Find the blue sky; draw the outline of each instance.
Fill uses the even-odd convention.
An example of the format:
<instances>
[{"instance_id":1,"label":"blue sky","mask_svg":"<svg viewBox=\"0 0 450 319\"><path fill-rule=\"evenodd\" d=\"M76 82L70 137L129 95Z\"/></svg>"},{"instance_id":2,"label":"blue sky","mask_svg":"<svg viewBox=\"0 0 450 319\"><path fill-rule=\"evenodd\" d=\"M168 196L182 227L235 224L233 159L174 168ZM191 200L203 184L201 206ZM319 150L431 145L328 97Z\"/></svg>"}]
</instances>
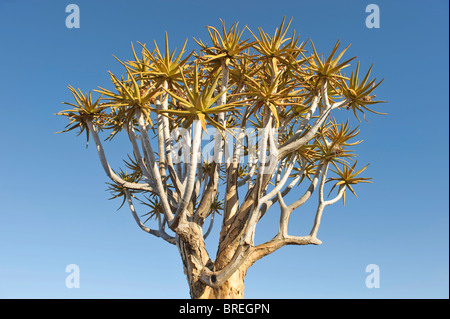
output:
<instances>
[{"instance_id":1,"label":"blue sky","mask_svg":"<svg viewBox=\"0 0 450 319\"><path fill-rule=\"evenodd\" d=\"M370 116L360 126L364 142L356 148L361 163L371 163L366 172L375 182L357 187L358 199L349 196L345 207L340 203L326 209L319 235L322 246L288 246L259 261L249 269L246 279L246 298L448 298L449 277L448 155L448 1L285 1L136 1L24 1L0 0L0 148L0 298L189 298L188 289L177 248L140 231L126 207L116 212L119 202L107 200L106 180L93 147L85 148L84 137L73 134L54 134L66 125L65 119L52 115L63 108L61 102L70 100L68 83L85 91L109 84L107 72L120 73L122 69L112 55L124 59L131 58L130 41L163 44L164 30L168 31L171 46L180 48L187 37L189 50L197 47L192 37L208 38L205 25L219 26L219 17L228 24L238 21L256 31L258 26L271 34L284 16L293 17L291 28L300 33L303 40L311 38L320 52L328 52L339 38L344 45L352 43L347 56L357 56L364 71L374 62L373 76L386 79L376 91L377 97L389 102L377 107L389 116ZM299 235L310 229L312 211L303 210L294 215L289 232ZM71 3L80 5L80 29L65 28L66 6ZM376 3L380 9L380 29L366 29L366 5ZM77 264L80 268L80 289L68 289L65 285L67 264ZM376 263L380 269L380 288L369 289L365 287L366 267ZM273 235L275 217L268 217L257 229L257 239ZM106 145L107 153L118 162L123 153L112 145ZM213 250L217 243L207 242Z\"/></svg>"}]
</instances>

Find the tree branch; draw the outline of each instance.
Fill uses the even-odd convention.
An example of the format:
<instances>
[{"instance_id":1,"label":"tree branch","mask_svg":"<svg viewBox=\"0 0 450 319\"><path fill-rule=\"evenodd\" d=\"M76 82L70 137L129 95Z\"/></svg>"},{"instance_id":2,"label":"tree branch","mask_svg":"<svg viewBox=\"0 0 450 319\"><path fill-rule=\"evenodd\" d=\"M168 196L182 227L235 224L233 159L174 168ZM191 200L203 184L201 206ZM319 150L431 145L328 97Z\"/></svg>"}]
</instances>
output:
<instances>
[{"instance_id":1,"label":"tree branch","mask_svg":"<svg viewBox=\"0 0 450 319\"><path fill-rule=\"evenodd\" d=\"M102 144L99 138L96 126L91 122L87 120L87 125L96 145L96 147L99 157L101 163L103 167L105 172L110 179L116 183L124 187L135 190L147 191L155 193L154 189L151 184L145 183L133 183L125 181L115 174L108 163L105 154Z\"/></svg>"},{"instance_id":2,"label":"tree branch","mask_svg":"<svg viewBox=\"0 0 450 319\"><path fill-rule=\"evenodd\" d=\"M126 198L129 205L130 210L136 222L141 229L147 233L151 234L157 237L159 237L172 244L175 244L175 238L171 236L169 236L162 228L160 223L160 229L158 230L154 230L147 227L142 223L135 210L131 197L130 193L128 189L125 189Z\"/></svg>"},{"instance_id":3,"label":"tree branch","mask_svg":"<svg viewBox=\"0 0 450 319\"><path fill-rule=\"evenodd\" d=\"M184 193L173 220L168 222L171 229L175 229L178 225L180 218L184 213L191 199L193 192L195 184L195 179L198 163L198 156L200 148L201 143L201 139L202 129L200 121L196 120L195 119L193 127L193 140L192 144L191 157L187 174L186 179L186 184Z\"/></svg>"},{"instance_id":4,"label":"tree branch","mask_svg":"<svg viewBox=\"0 0 450 319\"><path fill-rule=\"evenodd\" d=\"M166 191L161 178L158 165L157 165L151 145L147 132L147 127L143 117L142 113L139 113L138 118L138 122L141 134L141 140L143 147L145 156L150 166L152 171L155 178L156 188L161 201L164 213L166 218L169 223L173 220L174 217L167 198Z\"/></svg>"}]
</instances>

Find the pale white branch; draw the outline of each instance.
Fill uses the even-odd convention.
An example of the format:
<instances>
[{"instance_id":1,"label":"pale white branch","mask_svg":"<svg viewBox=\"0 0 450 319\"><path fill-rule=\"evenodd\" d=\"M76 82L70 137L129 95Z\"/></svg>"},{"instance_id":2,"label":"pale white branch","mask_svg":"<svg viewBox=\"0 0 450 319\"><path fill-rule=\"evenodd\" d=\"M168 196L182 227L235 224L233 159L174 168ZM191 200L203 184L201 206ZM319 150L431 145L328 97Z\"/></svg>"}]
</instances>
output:
<instances>
[{"instance_id":1,"label":"pale white branch","mask_svg":"<svg viewBox=\"0 0 450 319\"><path fill-rule=\"evenodd\" d=\"M132 201L131 195L128 189L126 189L125 192L127 201L131 212L136 222L141 229L147 233L151 234L157 237L159 237L172 244L175 244L175 238L171 236L170 236L164 231L163 230L161 226L161 223L159 223L159 230L157 230L151 229L145 226L141 221L136 211Z\"/></svg>"},{"instance_id":2,"label":"pale white branch","mask_svg":"<svg viewBox=\"0 0 450 319\"><path fill-rule=\"evenodd\" d=\"M200 121L195 120L193 126L193 137L191 153L191 158L189 164L184 188L185 190L178 207L173 221L168 221L172 228L172 223L176 228L176 224L180 219L181 215L183 214L189 203L191 199L194 190L196 173L198 165L198 157L201 143L201 139L202 129Z\"/></svg>"},{"instance_id":3,"label":"pale white branch","mask_svg":"<svg viewBox=\"0 0 450 319\"><path fill-rule=\"evenodd\" d=\"M133 183L125 181L118 176L111 168L107 160L102 144L98 135L97 127L91 122L87 121L86 123L92 136L94 140L99 157L100 161L105 172L110 179L121 186L135 190L140 190L152 192L156 192L155 191L151 184L145 183Z\"/></svg>"},{"instance_id":4,"label":"pale white branch","mask_svg":"<svg viewBox=\"0 0 450 319\"><path fill-rule=\"evenodd\" d=\"M147 132L147 126L144 120L142 113L138 114L138 122L141 133L141 141L143 146L144 152L145 157L149 164L151 168L155 180L157 192L160 198L163 209L166 219L170 222L174 217L169 204L168 199L164 185L160 174L158 165L156 162L153 151Z\"/></svg>"},{"instance_id":5,"label":"pale white branch","mask_svg":"<svg viewBox=\"0 0 450 319\"><path fill-rule=\"evenodd\" d=\"M265 202L269 200L273 197L277 195L277 194L285 184L288 179L293 168L296 160L297 158L297 154L294 154L293 158L290 161L285 170L285 172L282 178L281 179L273 189L267 194L260 199L260 205L264 204Z\"/></svg>"},{"instance_id":6,"label":"pale white branch","mask_svg":"<svg viewBox=\"0 0 450 319\"><path fill-rule=\"evenodd\" d=\"M215 214L214 210L211 214L210 219L210 223L208 228L206 232L203 237L204 239L205 240L209 235L210 234L213 227Z\"/></svg>"}]
</instances>

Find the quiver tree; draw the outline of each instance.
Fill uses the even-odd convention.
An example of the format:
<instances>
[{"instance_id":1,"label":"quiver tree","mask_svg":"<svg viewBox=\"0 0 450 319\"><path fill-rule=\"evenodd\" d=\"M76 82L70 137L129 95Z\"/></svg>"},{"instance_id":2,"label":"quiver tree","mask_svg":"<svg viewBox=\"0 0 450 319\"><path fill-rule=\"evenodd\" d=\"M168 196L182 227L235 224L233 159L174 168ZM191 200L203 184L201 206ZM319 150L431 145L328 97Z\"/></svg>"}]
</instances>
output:
<instances>
[{"instance_id":1,"label":"quiver tree","mask_svg":"<svg viewBox=\"0 0 450 319\"><path fill-rule=\"evenodd\" d=\"M317 52L312 41L300 42L295 32L288 38L289 23L282 22L272 37L259 28L257 35L247 28L239 30L236 23L227 30L223 21L221 30L208 26L210 45L196 39L199 49L186 55L186 42L178 53L170 51L166 33L164 53L155 43L152 50L142 43L138 51L132 46L132 60L120 62L126 70L119 78L111 73L112 89L98 88L99 97L94 101L91 92L86 94L69 86L74 98L72 109L59 112L71 121L64 132L76 129L94 142L103 168L110 180L108 184L113 198L121 198L142 230L176 246L180 253L192 298L242 298L244 294L244 278L248 269L254 262L286 245L321 245L318 232L325 207L344 199L347 191L354 193L354 185L370 181L358 176L367 167L357 168L356 154L348 148L360 143L355 139L359 132L357 128L352 129L348 122L339 123L331 116L334 110L348 110L357 117L367 111L377 113L368 107L377 102L371 92L381 83L369 78L371 69L360 79L359 62L349 77L344 72L354 58L342 58L348 47L342 50L338 41L327 57ZM291 214L312 198L317 198L317 207L310 233L299 236L287 232ZM131 144L130 152L124 155L124 168L114 170L110 165L102 143L113 140L118 133L126 134ZM258 222L269 213L280 215L277 235L266 242L255 245L255 229ZM217 253L214 260L204 246L216 220L222 220ZM245 31L249 33L249 39L242 39Z\"/></svg>"}]
</instances>

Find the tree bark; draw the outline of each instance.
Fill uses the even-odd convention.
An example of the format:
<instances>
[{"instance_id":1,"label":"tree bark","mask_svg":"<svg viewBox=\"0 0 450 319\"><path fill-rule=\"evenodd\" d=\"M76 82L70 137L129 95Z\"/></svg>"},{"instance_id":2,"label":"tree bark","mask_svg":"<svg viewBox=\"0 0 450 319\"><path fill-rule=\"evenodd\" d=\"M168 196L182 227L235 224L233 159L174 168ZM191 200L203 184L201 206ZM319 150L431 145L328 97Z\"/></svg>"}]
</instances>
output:
<instances>
[{"instance_id":1,"label":"tree bark","mask_svg":"<svg viewBox=\"0 0 450 319\"><path fill-rule=\"evenodd\" d=\"M244 280L247 271L239 269L225 282L217 288L213 288L204 284L200 281L196 281L196 285L190 285L190 295L192 299L244 299L244 287L245 289Z\"/></svg>"},{"instance_id":2,"label":"tree bark","mask_svg":"<svg viewBox=\"0 0 450 319\"><path fill-rule=\"evenodd\" d=\"M209 257L204 244L202 229L200 225L192 221L188 222L183 222L181 227L177 231L176 242L183 264L184 272L187 278L190 291L190 297L193 299L242 299L244 296L244 279L249 265L244 264L233 273L223 284L216 288L211 287L200 280L201 272L204 266L208 267L211 271L216 270L220 270L226 263L228 258L234 254L231 250L221 258L217 260L214 264Z\"/></svg>"}]
</instances>

